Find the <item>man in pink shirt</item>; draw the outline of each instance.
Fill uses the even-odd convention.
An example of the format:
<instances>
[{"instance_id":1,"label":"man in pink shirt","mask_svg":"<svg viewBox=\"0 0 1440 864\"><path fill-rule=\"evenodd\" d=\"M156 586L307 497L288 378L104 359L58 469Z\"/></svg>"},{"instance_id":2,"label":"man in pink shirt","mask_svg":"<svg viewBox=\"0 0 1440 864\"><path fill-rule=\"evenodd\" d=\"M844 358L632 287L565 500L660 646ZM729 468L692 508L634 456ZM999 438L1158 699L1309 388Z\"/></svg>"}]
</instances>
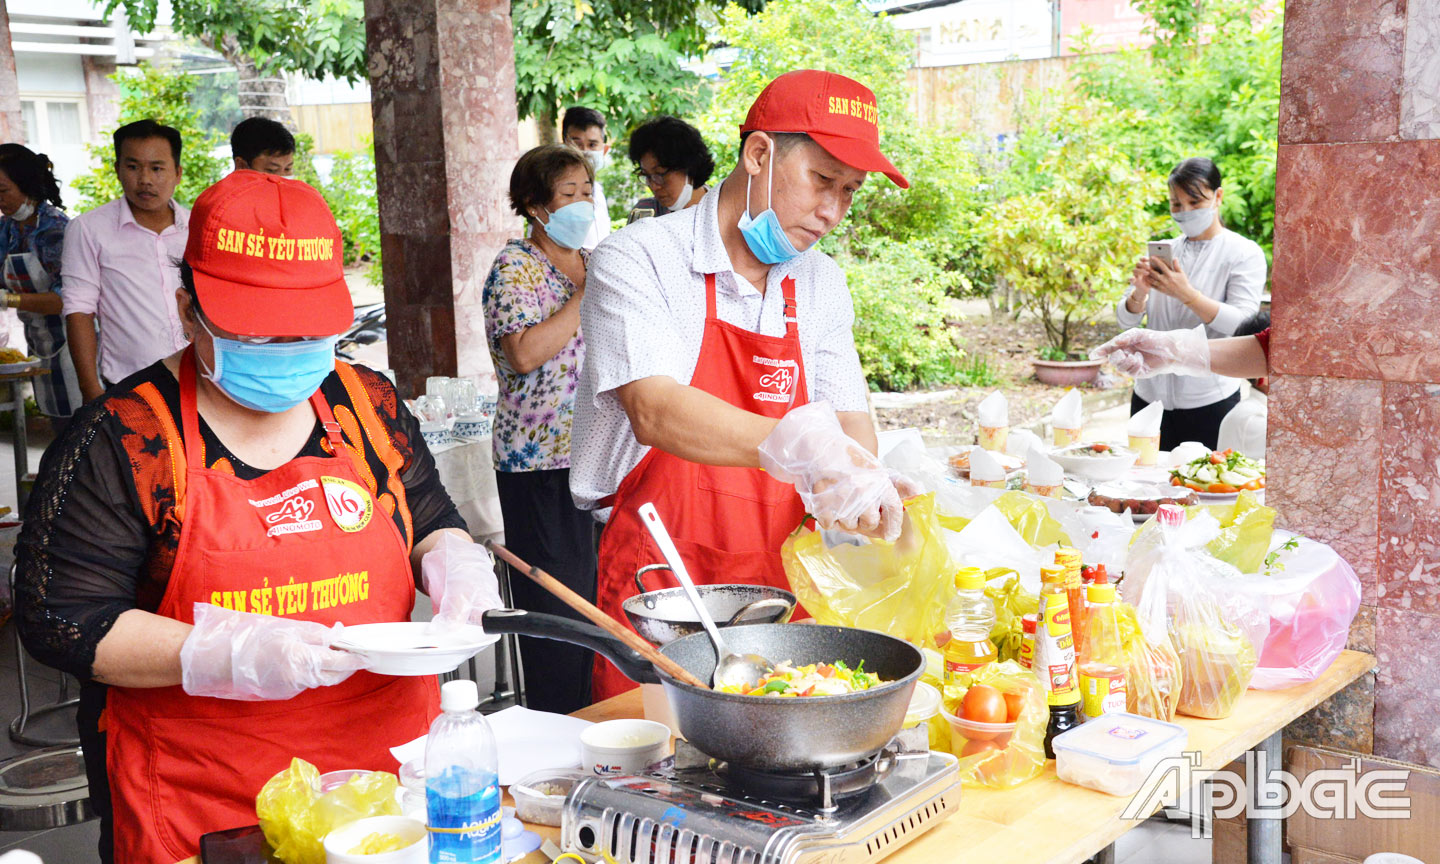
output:
<instances>
[{"instance_id":1,"label":"man in pink shirt","mask_svg":"<svg viewBox=\"0 0 1440 864\"><path fill-rule=\"evenodd\" d=\"M187 244L189 211L171 198L181 177L181 137L176 129L145 119L122 126L114 132L115 169L125 195L72 220L66 230L62 266L65 279L64 308L67 338L83 399L88 402L103 393L106 383L115 383L183 347L187 342L178 316L176 292L181 286L177 266Z\"/></svg>"}]
</instances>

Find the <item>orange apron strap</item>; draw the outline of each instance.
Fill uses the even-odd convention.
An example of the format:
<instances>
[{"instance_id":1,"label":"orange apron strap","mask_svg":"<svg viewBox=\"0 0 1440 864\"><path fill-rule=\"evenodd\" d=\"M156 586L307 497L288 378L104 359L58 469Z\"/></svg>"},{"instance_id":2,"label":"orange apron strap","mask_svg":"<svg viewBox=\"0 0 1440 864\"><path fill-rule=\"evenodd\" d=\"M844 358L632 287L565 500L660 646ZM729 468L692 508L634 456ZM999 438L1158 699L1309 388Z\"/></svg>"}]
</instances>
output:
<instances>
[{"instance_id":1,"label":"orange apron strap","mask_svg":"<svg viewBox=\"0 0 1440 864\"><path fill-rule=\"evenodd\" d=\"M136 388L135 393L146 402L160 425L166 441L170 460L175 498L174 511L178 521L183 522L186 497L187 479L187 460L183 441L175 424L174 419L163 397L152 383L147 382Z\"/></svg>"},{"instance_id":2,"label":"orange apron strap","mask_svg":"<svg viewBox=\"0 0 1440 864\"><path fill-rule=\"evenodd\" d=\"M348 363L336 360L336 370L348 394L365 438L388 469L387 490L395 499L396 506L401 514L407 540L412 545L415 541L413 524L403 483L399 477L404 461L393 442L388 429L380 420L369 392L353 367ZM353 459L363 460L363 452L358 449L351 454ZM369 474L368 466L357 465L363 477ZM365 442L356 441L357 448L363 448Z\"/></svg>"},{"instance_id":3,"label":"orange apron strap","mask_svg":"<svg viewBox=\"0 0 1440 864\"><path fill-rule=\"evenodd\" d=\"M782 281L782 294L784 302L784 316L786 324L786 336L793 338L798 337L798 325L796 295L796 284L794 278L786 275Z\"/></svg>"}]
</instances>

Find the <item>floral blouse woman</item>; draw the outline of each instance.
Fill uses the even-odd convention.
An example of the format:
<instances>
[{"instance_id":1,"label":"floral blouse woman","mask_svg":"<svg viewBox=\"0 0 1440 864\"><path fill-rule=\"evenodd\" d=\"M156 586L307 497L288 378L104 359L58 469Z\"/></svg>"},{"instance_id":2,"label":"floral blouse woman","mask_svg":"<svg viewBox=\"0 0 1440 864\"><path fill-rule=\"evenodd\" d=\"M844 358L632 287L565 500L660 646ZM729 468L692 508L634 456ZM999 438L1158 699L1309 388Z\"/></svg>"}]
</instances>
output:
<instances>
[{"instance_id":1,"label":"floral blouse woman","mask_svg":"<svg viewBox=\"0 0 1440 864\"><path fill-rule=\"evenodd\" d=\"M587 255L581 248L594 219L593 172L579 150L550 144L533 149L520 158L511 176L509 195L514 212L527 221L529 237L509 241L496 258L483 289L487 336L501 392L493 430L494 461L507 546L530 564L544 568L585 598L594 601L596 561L590 514L575 507L569 489L571 424L584 348L579 312L585 284ZM551 640L521 639L521 651L529 708L566 713L589 704L591 655L587 650ZM571 610L525 578L518 578L511 583L516 607L574 617Z\"/></svg>"}]
</instances>

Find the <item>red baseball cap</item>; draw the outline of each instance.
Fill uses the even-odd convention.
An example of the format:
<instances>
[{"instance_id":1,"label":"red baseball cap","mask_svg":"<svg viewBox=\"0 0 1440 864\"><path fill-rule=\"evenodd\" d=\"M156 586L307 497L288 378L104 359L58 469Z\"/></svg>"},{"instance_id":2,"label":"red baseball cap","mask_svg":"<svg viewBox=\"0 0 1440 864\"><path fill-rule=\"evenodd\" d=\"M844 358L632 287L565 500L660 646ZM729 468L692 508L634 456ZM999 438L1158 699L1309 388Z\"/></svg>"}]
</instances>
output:
<instances>
[{"instance_id":1,"label":"red baseball cap","mask_svg":"<svg viewBox=\"0 0 1440 864\"><path fill-rule=\"evenodd\" d=\"M782 75L770 82L751 106L740 132L805 133L835 158L853 168L883 173L900 188L909 188L909 182L880 150L877 102L871 90L853 79L834 73L812 70L797 70Z\"/></svg>"},{"instance_id":2,"label":"red baseball cap","mask_svg":"<svg viewBox=\"0 0 1440 864\"><path fill-rule=\"evenodd\" d=\"M354 322L354 306L343 273L341 233L321 193L304 182L250 170L237 170L203 191L192 207L184 259L193 270L196 290L204 315L222 329L243 336L322 338L339 334Z\"/></svg>"}]
</instances>

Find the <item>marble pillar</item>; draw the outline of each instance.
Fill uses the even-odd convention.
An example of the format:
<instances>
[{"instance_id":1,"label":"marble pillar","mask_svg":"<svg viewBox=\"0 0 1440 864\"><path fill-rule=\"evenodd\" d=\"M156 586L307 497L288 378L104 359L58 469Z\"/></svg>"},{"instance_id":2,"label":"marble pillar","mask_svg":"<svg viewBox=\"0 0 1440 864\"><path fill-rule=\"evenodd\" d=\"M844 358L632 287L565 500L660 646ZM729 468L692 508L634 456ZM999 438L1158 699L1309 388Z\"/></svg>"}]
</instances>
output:
<instances>
[{"instance_id":1,"label":"marble pillar","mask_svg":"<svg viewBox=\"0 0 1440 864\"><path fill-rule=\"evenodd\" d=\"M508 176L518 153L513 50L508 0L366 0L365 6L390 361L403 396L422 394L427 375L493 375L484 335L481 291L493 258L517 227L507 205Z\"/></svg>"},{"instance_id":2,"label":"marble pillar","mask_svg":"<svg viewBox=\"0 0 1440 864\"><path fill-rule=\"evenodd\" d=\"M1353 565L1362 582L1362 609L1352 629L1351 646L1376 652L1379 668L1296 725L1295 738L1440 767L1440 607L1440 187L1440 0L1292 0L1286 5L1273 282L1272 371L1276 373L1270 401L1269 495L1288 527L1331 544Z\"/></svg>"},{"instance_id":3,"label":"marble pillar","mask_svg":"<svg viewBox=\"0 0 1440 864\"><path fill-rule=\"evenodd\" d=\"M9 24L8 14L4 3L0 3L0 142L24 142L26 137L20 103L17 75Z\"/></svg>"}]
</instances>

